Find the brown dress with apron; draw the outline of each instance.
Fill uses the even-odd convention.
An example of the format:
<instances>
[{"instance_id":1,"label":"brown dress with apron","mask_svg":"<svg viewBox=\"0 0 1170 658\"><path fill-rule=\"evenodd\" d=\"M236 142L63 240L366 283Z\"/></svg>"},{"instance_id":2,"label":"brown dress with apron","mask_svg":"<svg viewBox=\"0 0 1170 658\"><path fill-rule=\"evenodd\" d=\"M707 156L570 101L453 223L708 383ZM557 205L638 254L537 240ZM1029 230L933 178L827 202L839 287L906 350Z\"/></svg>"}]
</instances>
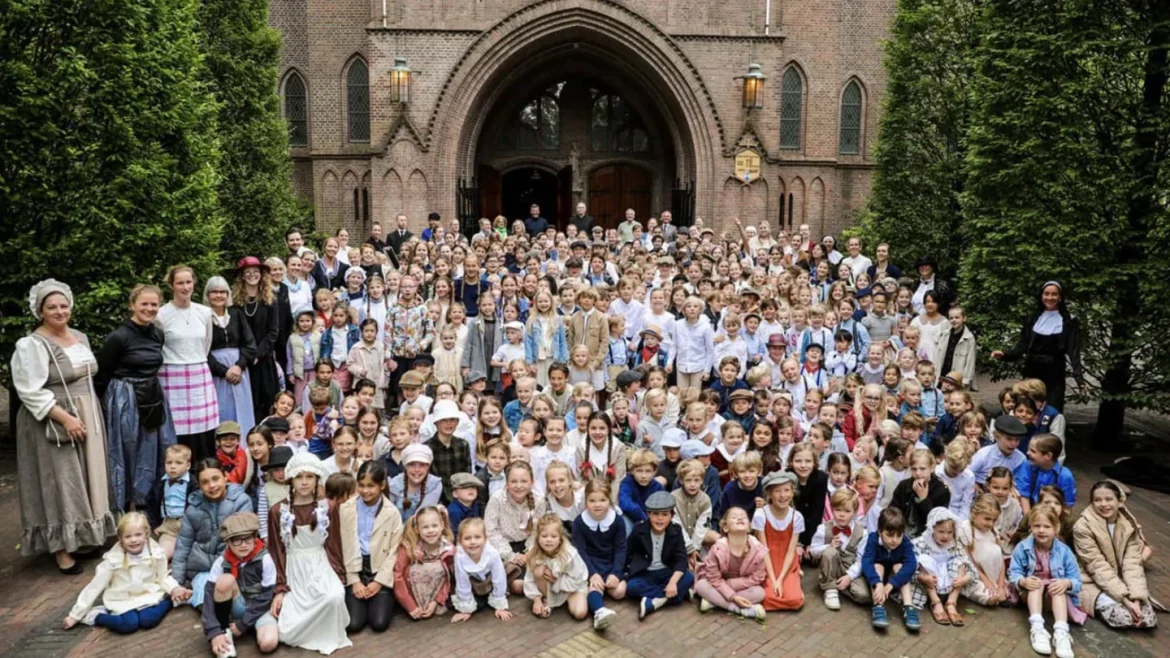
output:
<instances>
[{"instance_id":1,"label":"brown dress with apron","mask_svg":"<svg viewBox=\"0 0 1170 658\"><path fill-rule=\"evenodd\" d=\"M13 377L19 394L35 395L38 389L51 391L56 405L75 412L86 428L86 440L74 442L44 411L38 419L27 403L20 408L16 421L18 476L23 527L20 552L27 556L64 550L73 552L83 547L100 546L116 533L116 522L109 505L109 484L107 475L105 429L99 401L94 391L93 380L97 365L85 334L71 330L79 344L66 349L44 336L33 334L19 341L13 359Z\"/></svg>"}]
</instances>

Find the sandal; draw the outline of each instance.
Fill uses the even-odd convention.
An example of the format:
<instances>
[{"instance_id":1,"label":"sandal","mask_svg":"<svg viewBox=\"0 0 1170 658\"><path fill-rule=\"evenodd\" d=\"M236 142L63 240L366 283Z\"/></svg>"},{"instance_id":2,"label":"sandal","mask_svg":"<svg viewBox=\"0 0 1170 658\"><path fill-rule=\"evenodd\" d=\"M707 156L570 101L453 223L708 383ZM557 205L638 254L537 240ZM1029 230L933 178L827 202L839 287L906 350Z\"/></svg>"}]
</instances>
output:
<instances>
[{"instance_id":1,"label":"sandal","mask_svg":"<svg viewBox=\"0 0 1170 658\"><path fill-rule=\"evenodd\" d=\"M961 627L965 626L965 621L958 611L956 604L947 604L946 609L951 625L957 627Z\"/></svg>"},{"instance_id":2,"label":"sandal","mask_svg":"<svg viewBox=\"0 0 1170 658\"><path fill-rule=\"evenodd\" d=\"M950 625L951 621L944 608L943 604L940 602L932 605L932 616L935 622L941 625Z\"/></svg>"}]
</instances>

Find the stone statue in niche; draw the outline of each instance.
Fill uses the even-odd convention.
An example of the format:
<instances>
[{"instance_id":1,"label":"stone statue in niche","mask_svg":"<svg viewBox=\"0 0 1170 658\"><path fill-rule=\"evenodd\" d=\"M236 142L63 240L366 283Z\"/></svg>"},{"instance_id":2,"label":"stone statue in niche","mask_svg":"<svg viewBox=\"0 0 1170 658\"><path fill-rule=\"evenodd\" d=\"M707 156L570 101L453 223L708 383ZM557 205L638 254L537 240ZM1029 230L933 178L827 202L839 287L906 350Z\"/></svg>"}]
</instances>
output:
<instances>
[{"instance_id":1,"label":"stone statue in niche","mask_svg":"<svg viewBox=\"0 0 1170 658\"><path fill-rule=\"evenodd\" d=\"M579 193L584 191L584 184L582 175L582 171L580 163L580 153L576 142L572 142L570 147L569 162L572 172L572 185L573 191Z\"/></svg>"}]
</instances>

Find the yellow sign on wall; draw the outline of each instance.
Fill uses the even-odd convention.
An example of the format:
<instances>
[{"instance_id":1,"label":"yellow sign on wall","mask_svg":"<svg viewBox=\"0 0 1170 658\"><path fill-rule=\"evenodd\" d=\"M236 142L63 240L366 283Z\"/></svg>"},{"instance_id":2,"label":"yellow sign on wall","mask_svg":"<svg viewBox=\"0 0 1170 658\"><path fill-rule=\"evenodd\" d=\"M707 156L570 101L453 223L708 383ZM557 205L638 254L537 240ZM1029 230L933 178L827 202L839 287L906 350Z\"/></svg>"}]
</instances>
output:
<instances>
[{"instance_id":1,"label":"yellow sign on wall","mask_svg":"<svg viewBox=\"0 0 1170 658\"><path fill-rule=\"evenodd\" d=\"M736 154L735 159L735 177L748 185L760 177L761 169L761 159L759 153L752 149L743 149Z\"/></svg>"}]
</instances>

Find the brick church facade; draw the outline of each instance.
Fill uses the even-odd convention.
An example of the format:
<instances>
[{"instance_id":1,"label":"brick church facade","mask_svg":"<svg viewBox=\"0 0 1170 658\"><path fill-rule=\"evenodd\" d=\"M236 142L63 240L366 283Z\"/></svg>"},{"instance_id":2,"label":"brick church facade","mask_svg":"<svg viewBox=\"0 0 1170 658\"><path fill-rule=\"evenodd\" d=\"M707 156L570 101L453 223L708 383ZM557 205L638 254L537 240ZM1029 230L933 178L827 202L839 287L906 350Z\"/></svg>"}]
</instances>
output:
<instances>
[{"instance_id":1,"label":"brick church facade","mask_svg":"<svg viewBox=\"0 0 1170 658\"><path fill-rule=\"evenodd\" d=\"M389 224L401 212L418 228L431 211L473 222L479 216L523 217L530 202L541 203L543 215L563 225L577 201L584 201L600 223L615 227L628 207L642 219L669 208L684 221L696 215L717 228L730 226L732 218L790 226L808 223L815 235L849 226L867 198L873 177L874 149L885 83L881 42L887 37L895 0L467 0L271 0L269 23L283 34L279 88L282 110L289 125L295 189L312 204L318 229L332 233L342 225L363 236L373 221ZM745 109L744 77L753 62L765 77L758 108ZM392 100L391 77L396 66L410 69L407 103Z\"/></svg>"}]
</instances>

